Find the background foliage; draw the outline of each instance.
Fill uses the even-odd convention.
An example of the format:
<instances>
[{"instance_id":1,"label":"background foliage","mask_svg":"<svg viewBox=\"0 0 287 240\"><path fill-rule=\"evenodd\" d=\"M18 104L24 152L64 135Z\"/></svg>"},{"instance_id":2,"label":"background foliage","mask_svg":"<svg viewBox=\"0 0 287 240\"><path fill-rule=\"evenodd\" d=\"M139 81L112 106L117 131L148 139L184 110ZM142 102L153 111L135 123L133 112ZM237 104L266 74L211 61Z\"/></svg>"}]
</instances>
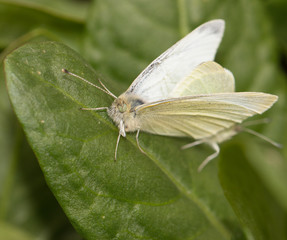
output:
<instances>
[{"instance_id":1,"label":"background foliage","mask_svg":"<svg viewBox=\"0 0 287 240\"><path fill-rule=\"evenodd\" d=\"M20 122L16 118L10 103L5 85L3 66L0 71L0 239L205 239L287 239L287 202L286 123L286 82L287 44L286 19L287 5L285 0L241 0L237 1L199 0L100 0L94 1L58 0L0 0L0 30L1 66L7 55L17 48L5 61L5 71L10 98ZM272 121L268 125L256 126L256 130L283 144L283 149L279 150L245 133L239 135L222 145L222 154L199 174L195 171L200 162L212 151L204 146L181 152L178 148L190 140L141 134L140 139L149 156L143 156L136 147L133 133L120 143L119 158L115 165L112 159L117 131L105 113L96 114L78 111L81 106L108 106L112 100L98 91L72 78L63 75L59 70L65 67L94 82L100 74L109 88L118 95L125 89L147 64L175 42L201 23L214 18L223 18L226 22L225 35L217 56L216 60L235 74L237 91L262 91L279 95L279 102L266 114Z\"/></svg>"}]
</instances>

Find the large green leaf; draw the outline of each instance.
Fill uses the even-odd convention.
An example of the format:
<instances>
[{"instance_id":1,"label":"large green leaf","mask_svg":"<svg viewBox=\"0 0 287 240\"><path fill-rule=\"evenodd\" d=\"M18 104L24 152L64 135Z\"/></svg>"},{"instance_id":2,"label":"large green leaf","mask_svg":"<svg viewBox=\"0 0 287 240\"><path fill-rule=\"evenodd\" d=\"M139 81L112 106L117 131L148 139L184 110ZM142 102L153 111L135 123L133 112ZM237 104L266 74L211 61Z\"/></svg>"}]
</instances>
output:
<instances>
[{"instance_id":1,"label":"large green leaf","mask_svg":"<svg viewBox=\"0 0 287 240\"><path fill-rule=\"evenodd\" d=\"M56 0L0 0L0 3L5 3L12 6L18 6L37 10L40 12L45 12L58 17L68 19L72 21L83 22L85 21L89 4L88 2L82 1L62 0L60 1Z\"/></svg>"},{"instance_id":2,"label":"large green leaf","mask_svg":"<svg viewBox=\"0 0 287 240\"><path fill-rule=\"evenodd\" d=\"M25 232L37 239L60 239L75 240L80 238L67 219L51 192L47 186L36 159L26 141L21 130L18 125L17 145L9 149L13 155L12 159L1 155L1 170L6 172L1 174L0 199L0 214L1 221L7 223L16 230ZM10 229L0 225L0 229L3 227L5 231L0 230L0 235L0 239L8 239ZM12 231L11 236L15 236ZM23 239L19 237L18 239Z\"/></svg>"},{"instance_id":3,"label":"large green leaf","mask_svg":"<svg viewBox=\"0 0 287 240\"><path fill-rule=\"evenodd\" d=\"M60 70L65 67L92 81L98 77L82 59L64 46L53 43L35 43L19 49L10 56L6 63L6 71L11 98L18 116L35 151L50 187L77 230L88 239L133 239L137 238L152 239L183 239L192 237L196 239L224 239L231 235L236 239L243 239L242 233L227 202L224 198L217 177L216 160L199 175L195 170L200 163L211 151L200 147L183 152L178 149L189 140L141 134L140 139L142 145L148 153L148 157L142 155L136 147L133 134L121 140L117 163L112 163L117 131L105 113L95 113L79 111L79 106L109 106L112 100L97 90L93 89L76 79L62 74ZM281 26L271 25L262 3L257 0L224 1L178 0L136 0L97 0L90 10L85 45L85 55L97 70L115 81L104 81L116 95L125 90L128 85L120 85L118 81L130 83L147 64L190 30L209 19L222 18L226 20L226 33L216 59L235 74L237 90L265 91L279 95L279 101L268 113L272 118L272 122L266 126L257 128L262 132L286 145L287 141L286 103L286 87L278 70L278 58L274 30L284 47L283 15L279 14L278 7L285 6L283 0L274 1L271 15ZM286 164L287 148L282 148L285 159L272 147L265 147L261 141L242 133L228 144L223 144L220 164L219 175L224 192L249 238L262 239L282 239L286 237L284 230L286 215ZM42 0L39 8L34 4L31 9L3 4L1 27L3 33L0 38L2 47L24 33L40 26L52 31L54 35L73 47L82 41L81 25L49 16L61 13L47 8L48 1ZM14 222L24 209L34 212L30 198L21 205L22 195L17 192L24 188L36 195L48 190L44 187L30 189L33 176L28 170L31 166L22 160L18 167L16 176L23 171L25 176L31 176L27 182L18 177L13 192L13 200L5 210L9 194L0 206L10 222ZM1 114L0 123L6 123L2 127L0 152L10 156L14 145L20 160L22 155L13 136L9 136L9 121ZM13 162L1 161L0 177L9 193L9 183L14 176ZM36 236L45 224L50 225L50 219L58 214L57 209L54 215L43 215L39 218L31 217L36 224L25 224ZM62 220L51 227L57 232L57 226L62 224ZM39 196L35 202L46 203ZM7 106L3 113L10 114L10 110ZM20 206L11 211L13 204ZM36 2L28 0L18 3Z\"/></svg>"},{"instance_id":4,"label":"large green leaf","mask_svg":"<svg viewBox=\"0 0 287 240\"><path fill-rule=\"evenodd\" d=\"M4 48L15 41L20 37L27 34L33 30L37 30L41 33L55 40L64 41L70 46L77 49L81 40L81 36L83 28L83 24L56 17L49 14L38 11L32 8L29 8L2 3L0 2L0 27L1 31L0 38L0 48ZM25 39L29 38L29 36L26 36Z\"/></svg>"},{"instance_id":5,"label":"large green leaf","mask_svg":"<svg viewBox=\"0 0 287 240\"><path fill-rule=\"evenodd\" d=\"M21 239L39 239L46 240L51 239L55 240L74 239L79 239L79 237L69 222L53 196L46 183L37 161L25 138L23 131L16 118L11 107L5 85L3 70L3 64L0 68L0 157L0 239L6 240Z\"/></svg>"},{"instance_id":6,"label":"large green leaf","mask_svg":"<svg viewBox=\"0 0 287 240\"><path fill-rule=\"evenodd\" d=\"M287 194L286 185L287 179L286 175L287 167L287 162L275 149L269 146L264 147L264 149L251 141L243 142L235 144L233 143L228 144L228 148L223 152L222 161L220 161L220 172L219 174L224 191L227 198L230 202L243 225L249 230L254 239L287 239ZM231 154L235 157L230 158ZM235 151L238 154L234 155Z\"/></svg>"},{"instance_id":7,"label":"large green leaf","mask_svg":"<svg viewBox=\"0 0 287 240\"><path fill-rule=\"evenodd\" d=\"M44 172L48 184L76 229L87 239L133 239L137 238L154 239L228 239L230 235L241 236L233 214L224 198L216 176L215 161L200 175L195 171L204 156L197 151L180 151L180 147L186 140L143 134L139 137L147 156L143 155L137 148L133 134L120 142L117 163L113 161L115 145L118 131L106 114L79 110L80 107L89 107L107 106L111 104L112 99L103 93L76 79L61 72L61 68L66 68L96 83L97 75L75 52L63 45L51 42L27 44L12 53L5 61L5 68L9 93L13 106Z\"/></svg>"}]
</instances>

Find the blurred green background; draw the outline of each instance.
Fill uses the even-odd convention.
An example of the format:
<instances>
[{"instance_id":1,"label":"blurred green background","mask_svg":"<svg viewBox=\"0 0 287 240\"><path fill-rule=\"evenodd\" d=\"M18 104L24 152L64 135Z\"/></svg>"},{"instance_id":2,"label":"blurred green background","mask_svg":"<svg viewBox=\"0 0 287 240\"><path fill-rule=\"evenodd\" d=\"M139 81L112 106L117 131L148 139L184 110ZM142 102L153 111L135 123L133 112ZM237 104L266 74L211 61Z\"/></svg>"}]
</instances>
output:
<instances>
[{"instance_id":1,"label":"blurred green background","mask_svg":"<svg viewBox=\"0 0 287 240\"><path fill-rule=\"evenodd\" d=\"M287 0L158 0L100 0L96 1L64 0L0 0L0 57L1 63L0 86L0 239L6 240L21 239L82 239L72 226L47 186L39 165L14 114L6 91L3 67L4 58L16 48L30 41L52 40L64 43L78 52L108 81L113 80L123 83L122 89L129 85L147 64L175 42L197 26L211 19L222 18L227 22L224 38L215 60L234 73L236 81L237 91L261 91L276 94L281 98L271 111L270 116L272 120L269 125L257 129L269 137L283 144L280 157L275 149L268 159L279 159L286 162L287 149L283 147L287 144L286 115L287 31ZM285 229L280 237L287 236L286 211L287 194L282 185L287 184L284 172L267 172L254 165L250 175L257 174L276 205L285 220L279 228ZM256 239L248 229L248 221L243 222L240 216L240 208L232 203L235 195L226 195L241 222L244 235L233 236L234 239ZM228 165L224 165L224 155L228 159L233 153L234 143L224 145L221 163L223 172L228 170ZM260 155L260 151L249 146L244 149L251 155ZM224 189L224 182L229 181L228 176L218 174Z\"/></svg>"}]
</instances>

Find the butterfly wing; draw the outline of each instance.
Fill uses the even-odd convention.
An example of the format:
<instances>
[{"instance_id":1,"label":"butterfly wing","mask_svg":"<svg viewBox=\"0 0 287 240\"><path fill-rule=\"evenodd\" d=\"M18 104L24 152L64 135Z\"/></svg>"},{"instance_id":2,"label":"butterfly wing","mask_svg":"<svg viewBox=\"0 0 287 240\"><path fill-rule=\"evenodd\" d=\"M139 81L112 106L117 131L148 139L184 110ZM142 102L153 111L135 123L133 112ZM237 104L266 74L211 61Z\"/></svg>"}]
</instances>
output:
<instances>
[{"instance_id":1,"label":"butterfly wing","mask_svg":"<svg viewBox=\"0 0 287 240\"><path fill-rule=\"evenodd\" d=\"M221 131L230 127L236 123L240 123L247 118L257 114L261 114L271 107L278 97L274 95L254 92L237 92L233 93L218 93L206 95L201 95L165 100L139 106L135 109L137 117L141 130L155 134L173 136L190 136L196 139L206 138L212 136Z\"/></svg>"},{"instance_id":2,"label":"butterfly wing","mask_svg":"<svg viewBox=\"0 0 287 240\"><path fill-rule=\"evenodd\" d=\"M164 99L166 99L171 91L176 85L181 80L186 76L198 65L203 62L210 61L214 59L216 52L222 38L225 24L223 20L212 20L200 26L186 36L162 54L151 63L134 81L125 93L126 94L131 94L136 95L142 98L144 102L152 102Z\"/></svg>"},{"instance_id":3,"label":"butterfly wing","mask_svg":"<svg viewBox=\"0 0 287 240\"><path fill-rule=\"evenodd\" d=\"M210 62L205 62L199 65L188 75L181 80L169 94L169 98L175 98L179 97L196 95L205 94L219 93L228 92L234 92L235 88L235 82L233 74L228 70L224 68L215 62L209 61Z\"/></svg>"}]
</instances>

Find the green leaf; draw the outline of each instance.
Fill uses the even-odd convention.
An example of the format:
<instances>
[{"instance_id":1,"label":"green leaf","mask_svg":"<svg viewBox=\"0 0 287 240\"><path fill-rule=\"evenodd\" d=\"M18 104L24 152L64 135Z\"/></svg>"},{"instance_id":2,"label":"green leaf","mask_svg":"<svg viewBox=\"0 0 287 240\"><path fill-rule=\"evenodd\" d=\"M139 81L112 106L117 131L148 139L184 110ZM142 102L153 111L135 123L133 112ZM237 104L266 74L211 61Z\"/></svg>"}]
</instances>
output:
<instances>
[{"instance_id":1,"label":"green leaf","mask_svg":"<svg viewBox=\"0 0 287 240\"><path fill-rule=\"evenodd\" d=\"M216 58L223 66L231 70L236 78L236 91L261 91L273 93L279 95L279 102L266 114L271 117L271 123L258 130L286 146L287 133L286 122L286 81L279 72L278 42L275 37L274 32L279 30L282 42L284 31L280 31L281 27L286 25L284 21L280 21L280 25L272 25L266 14L263 3L257 0L229 1L219 1L215 0L207 1L177 1L177 6L175 1L159 1L155 4L150 1L124 1L120 8L116 6L115 0L96 1L96 5L89 18L86 44L88 57L95 66L111 78L131 82L146 65L180 38L183 32L181 29L192 29L207 20L215 18L223 18L226 22L226 28L224 37ZM221 183L225 192L229 194L228 199L244 227L255 237L263 237L267 239L281 239L276 237L268 238L268 236L284 236L284 218L272 219L271 226L277 225L272 232L265 233L265 227L269 222L268 214L261 220L256 211L272 211L272 206L276 206L285 216L286 190L286 180L283 176L285 169L284 157L280 156L282 163L281 171L267 164L261 164L261 162L267 163L272 159L278 159L278 149L271 148L269 154L260 154L250 147L248 151L257 153L248 157L250 171L255 171L260 178L260 187L265 188L266 192L258 190L258 194L262 199L262 203L257 206L246 204L244 194L240 195L236 192L246 191L247 185L239 184L233 186L228 182L232 176L240 175L239 180L244 178L247 183L254 178L245 178L244 170L240 171L240 168L233 168L228 173L228 167L231 167L230 161L242 151L242 149L233 149L226 154L219 157L223 159L222 165L227 164L221 172ZM250 213L254 214L253 219L259 230L255 230L255 226L245 221L249 216L244 216L245 211L237 208L239 204L249 209ZM279 11L273 11L277 19L286 19L283 8ZM251 137L246 134L242 142L256 141L263 147L262 142ZM270 207L263 202L266 195L272 196L268 200ZM286 158L286 147L283 149ZM92 45L93 51L89 50ZM234 171L238 172L234 175Z\"/></svg>"},{"instance_id":2,"label":"green leaf","mask_svg":"<svg viewBox=\"0 0 287 240\"><path fill-rule=\"evenodd\" d=\"M287 179L286 175L287 167L287 162L274 148L267 146L262 149L259 144L249 141L245 141L244 144L235 144L230 143L223 153L220 163L220 171L219 175L226 196L243 225L250 231L254 239L287 239L287 194L286 185ZM235 157L230 158L231 154Z\"/></svg>"},{"instance_id":3,"label":"green leaf","mask_svg":"<svg viewBox=\"0 0 287 240\"><path fill-rule=\"evenodd\" d=\"M30 236L30 234L23 231L19 229L9 225L5 223L0 222L0 235L1 239L10 240L20 240L18 239L25 240L34 240L37 238Z\"/></svg>"},{"instance_id":4,"label":"green leaf","mask_svg":"<svg viewBox=\"0 0 287 240\"><path fill-rule=\"evenodd\" d=\"M141 146L148 152L148 157L142 155L136 147L133 133L126 139L121 139L117 163L113 163L114 148L118 132L105 113L90 113L77 110L82 106L97 107L110 105L112 99L72 77L63 75L60 70L64 67L96 83L97 75L82 59L64 46L51 43L33 44L19 49L7 58L6 71L11 98L19 118L39 160L49 186L77 230L87 239L134 239L140 237L146 239L187 239L191 236L195 239L227 239L231 234L234 239L245 239L234 215L223 195L217 176L217 161L211 162L200 175L194 170L211 151L207 148L200 147L180 152L179 147L191 140L178 139L145 134L140 135ZM90 8L83 55L103 74L109 79L104 82L116 94L122 93L145 66L189 31L208 20L221 17L227 21L225 35L217 56L217 61L234 73L238 91L264 91L279 95L279 100L267 115L272 117L272 123L256 129L286 146L287 141L286 104L286 77L279 73L278 45L285 46L283 13L284 0L269 1L267 5L258 0L224 1L179 0L133 1L97 0ZM283 148L283 158L276 149L267 147L259 140L242 133L229 143L223 144L219 172L223 190L249 239L278 239L284 237L286 206L285 174L286 170L287 148ZM12 162L1 159L0 178L0 207L17 228L24 223L15 221L24 212L30 221L24 227L37 235L46 224L52 239L63 239L57 233L57 227L66 226L61 220L54 225L50 222L60 213L52 207L46 209L56 215L39 214L48 197L37 197L36 201L28 196L46 195L47 188L33 188L33 174L27 170L35 168L35 163L30 165L23 160L22 153L17 146L16 152L21 160L14 172ZM80 50L83 39L82 25L62 19L74 11L66 13L49 8L47 0L18 2L0 4L0 27L2 31L0 42L2 48L28 31L48 30L74 49ZM0 120L0 152L9 155L17 144L15 134L19 129L3 115L12 114L8 106L8 111L1 111ZM7 210L4 203L2 186L9 186L8 171L16 188L7 189L15 194ZM39 208L34 209L33 201L42 203ZM241 163L234 163L236 157L243 159ZM17 176L29 176L29 182ZM23 3L32 3L29 8L23 7ZM17 192L25 189L23 196ZM267 14L273 19L272 26ZM249 181L254 188L249 189ZM128 85L119 85L123 81Z\"/></svg>"},{"instance_id":5,"label":"green leaf","mask_svg":"<svg viewBox=\"0 0 287 240\"><path fill-rule=\"evenodd\" d=\"M27 34L31 31L37 31L42 32L52 39L65 42L75 49L79 49L79 43L81 40L81 34L83 30L83 24L59 18L43 12L33 9L1 3L0 0L0 27L1 31L0 40L0 48L4 48L15 41L20 37ZM30 36L26 36L27 39Z\"/></svg>"},{"instance_id":6,"label":"green leaf","mask_svg":"<svg viewBox=\"0 0 287 240\"><path fill-rule=\"evenodd\" d=\"M10 105L8 95L5 86L4 76L3 69L3 63L0 66L0 125L0 154L1 158L0 165L0 197L1 201L0 206L0 215L1 217L6 214L4 212L7 210L5 206L3 206L3 197L3 193L6 189L5 185L11 185L11 178L10 174L13 175L14 166L13 165L13 159L14 155L13 150L16 144L16 120L13 113L12 109ZM9 196L6 201L9 201Z\"/></svg>"},{"instance_id":7,"label":"green leaf","mask_svg":"<svg viewBox=\"0 0 287 240\"><path fill-rule=\"evenodd\" d=\"M269 14L273 23L273 28L276 35L278 39L279 44L282 46L285 52L285 55L287 55L287 33L285 29L287 22L287 17L285 13L286 13L287 9L287 2L284 0L270 0L265 3L266 12Z\"/></svg>"},{"instance_id":8,"label":"green leaf","mask_svg":"<svg viewBox=\"0 0 287 240\"><path fill-rule=\"evenodd\" d=\"M22 128L19 125L11 107L5 85L3 70L3 64L0 68L0 162L0 239L21 239L25 239L25 235L31 239L62 239L60 240L69 239L79 239L79 237L71 225L46 184L43 174L35 157L24 136Z\"/></svg>"},{"instance_id":9,"label":"green leaf","mask_svg":"<svg viewBox=\"0 0 287 240\"><path fill-rule=\"evenodd\" d=\"M176 1L165 0L153 1L149 0L141 1L122 1L120 7L116 0L111 0L103 1L95 1L91 9L87 23L87 31L85 44L86 58L95 65L100 72L112 79L129 83L155 58L174 43L181 37L179 31L177 6Z\"/></svg>"},{"instance_id":10,"label":"green leaf","mask_svg":"<svg viewBox=\"0 0 287 240\"><path fill-rule=\"evenodd\" d=\"M88 2L82 1L63 0L59 1L55 0L0 0L0 3L5 3L12 6L16 6L33 9L42 12L57 16L57 17L66 19L72 21L80 22L83 23L86 18L87 12L89 6Z\"/></svg>"},{"instance_id":11,"label":"green leaf","mask_svg":"<svg viewBox=\"0 0 287 240\"><path fill-rule=\"evenodd\" d=\"M202 239L229 239L230 235L241 236L236 220L224 198L216 176L215 162L200 175L195 170L204 157L197 151L180 151L180 147L187 140L145 134L141 134L140 141L148 156L139 152L132 133L120 142L117 163L113 159L118 130L104 112L79 111L79 107L90 107L109 106L112 100L109 96L75 78L62 73L60 69L65 68L97 84L97 76L91 67L77 54L63 45L51 42L28 44L14 51L5 61L5 68L9 93L13 106L44 173L48 184L76 229L87 239L133 239L137 238L152 239L185 239L189 238Z\"/></svg>"},{"instance_id":12,"label":"green leaf","mask_svg":"<svg viewBox=\"0 0 287 240\"><path fill-rule=\"evenodd\" d=\"M154 59L183 36L201 24L211 19L220 18L226 20L226 28L222 43L218 51L216 60L225 67L233 72L236 80L236 91L263 91L270 92L276 86L274 76L277 70L275 66L277 60L276 45L273 34L272 25L266 17L262 3L258 0L226 1L211 0L207 1L197 0L161 0L155 1L151 0L137 1L128 0L122 1L120 7L117 0L97 0L91 10L87 24L87 31L85 45L86 51L85 56L100 72L112 79L129 83Z\"/></svg>"}]
</instances>

